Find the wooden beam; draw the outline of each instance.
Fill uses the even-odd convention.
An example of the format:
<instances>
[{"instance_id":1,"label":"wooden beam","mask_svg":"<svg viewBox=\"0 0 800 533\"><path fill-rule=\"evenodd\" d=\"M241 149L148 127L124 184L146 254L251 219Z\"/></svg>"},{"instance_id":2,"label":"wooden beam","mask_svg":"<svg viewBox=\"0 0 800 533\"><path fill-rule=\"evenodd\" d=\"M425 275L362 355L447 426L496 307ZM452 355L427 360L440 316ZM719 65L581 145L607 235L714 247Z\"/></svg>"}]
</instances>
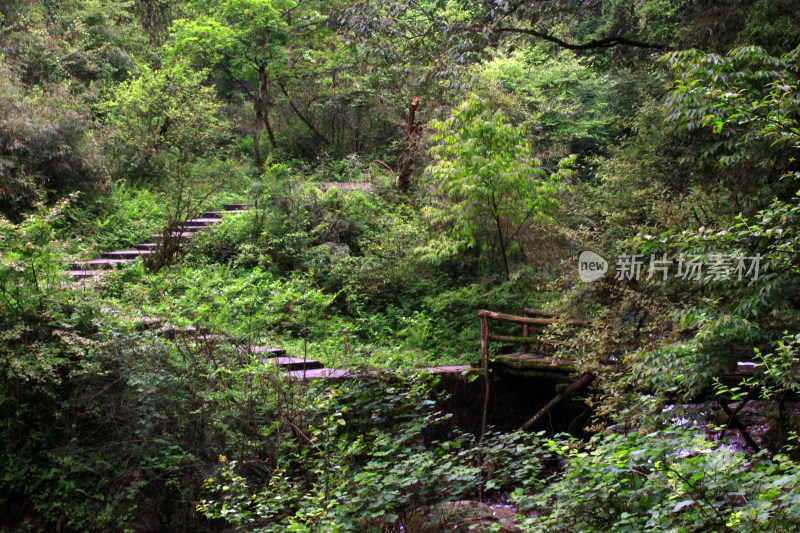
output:
<instances>
[{"instance_id":1,"label":"wooden beam","mask_svg":"<svg viewBox=\"0 0 800 533\"><path fill-rule=\"evenodd\" d=\"M584 373L579 379L559 393L530 419L517 430L515 431L520 432L525 431L531 427L554 407L576 391L591 383L595 377L590 373Z\"/></svg>"}]
</instances>

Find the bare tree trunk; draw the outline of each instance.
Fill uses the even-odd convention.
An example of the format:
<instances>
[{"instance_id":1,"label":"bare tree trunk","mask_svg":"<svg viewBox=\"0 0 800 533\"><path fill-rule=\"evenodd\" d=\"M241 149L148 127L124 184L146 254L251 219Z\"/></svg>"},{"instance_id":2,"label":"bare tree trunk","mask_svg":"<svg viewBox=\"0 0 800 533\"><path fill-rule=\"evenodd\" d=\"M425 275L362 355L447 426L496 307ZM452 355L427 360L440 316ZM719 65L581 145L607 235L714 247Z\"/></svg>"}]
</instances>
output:
<instances>
[{"instance_id":1,"label":"bare tree trunk","mask_svg":"<svg viewBox=\"0 0 800 533\"><path fill-rule=\"evenodd\" d=\"M285 86L281 83L279 83L281 90L286 97L291 108L295 114L311 131L318 139L327 144L331 144L329 140L317 129L308 117L303 114L293 101Z\"/></svg>"},{"instance_id":2,"label":"bare tree trunk","mask_svg":"<svg viewBox=\"0 0 800 533\"><path fill-rule=\"evenodd\" d=\"M406 134L407 150L403 157L404 161L398 179L398 187L400 191L407 192L410 186L410 178L418 137L421 132L421 126L415 123L415 116L419 101L419 97L414 97L409 107Z\"/></svg>"},{"instance_id":3,"label":"bare tree trunk","mask_svg":"<svg viewBox=\"0 0 800 533\"><path fill-rule=\"evenodd\" d=\"M268 99L269 79L265 67L262 65L259 70L259 85L254 104L256 110L257 120L259 124L257 126L259 129L262 125L267 129L268 138L273 149L276 149L276 141L269 117L269 104ZM262 163L259 168L264 165Z\"/></svg>"}]
</instances>

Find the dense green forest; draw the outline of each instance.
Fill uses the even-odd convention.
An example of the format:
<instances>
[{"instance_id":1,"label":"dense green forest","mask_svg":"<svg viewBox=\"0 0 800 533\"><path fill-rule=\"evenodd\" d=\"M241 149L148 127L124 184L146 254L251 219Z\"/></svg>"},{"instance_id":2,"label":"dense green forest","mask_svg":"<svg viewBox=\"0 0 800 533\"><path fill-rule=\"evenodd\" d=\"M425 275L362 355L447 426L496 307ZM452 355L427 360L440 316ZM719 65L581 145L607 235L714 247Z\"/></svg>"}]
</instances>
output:
<instances>
[{"instance_id":1,"label":"dense green forest","mask_svg":"<svg viewBox=\"0 0 800 533\"><path fill-rule=\"evenodd\" d=\"M505 531L799 531L800 514L800 13L794 0L555 0L542 2L427 0L2 0L0 18L0 531L253 531ZM547 355L547 365L503 386L497 357L520 351L515 324L492 322L492 342L481 346L481 309L519 316L534 308L544 324L531 351ZM349 379L298 379L246 348L264 344L348 373ZM76 281L69 265L145 243L160 231L162 241L147 256ZM505 400L525 421L544 407L524 394L561 400L574 391L565 424L547 416L521 430L496 415ZM232 204L238 208L183 243L184 222ZM199 343L196 338L161 334L193 327L231 342ZM556 368L571 368L571 379L545 387ZM424 368L472 366L448 378Z\"/></svg>"}]
</instances>

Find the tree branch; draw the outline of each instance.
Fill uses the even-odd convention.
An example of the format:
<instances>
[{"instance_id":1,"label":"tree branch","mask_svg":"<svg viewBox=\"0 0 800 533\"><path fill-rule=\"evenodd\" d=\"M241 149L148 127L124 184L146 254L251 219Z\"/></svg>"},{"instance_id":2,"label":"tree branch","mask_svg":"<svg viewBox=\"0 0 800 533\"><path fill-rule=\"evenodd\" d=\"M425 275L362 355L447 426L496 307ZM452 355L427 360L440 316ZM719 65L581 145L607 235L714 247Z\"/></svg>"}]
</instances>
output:
<instances>
[{"instance_id":1,"label":"tree branch","mask_svg":"<svg viewBox=\"0 0 800 533\"><path fill-rule=\"evenodd\" d=\"M632 40L624 37L609 37L601 39L597 39L580 44L570 43L559 38L536 30L523 28L505 27L499 27L494 29L494 33L516 33L528 35L542 39L553 43L563 48L571 50L607 49L616 46L627 46L639 48L658 50L665 50L667 46L660 43L650 43Z\"/></svg>"},{"instance_id":2,"label":"tree branch","mask_svg":"<svg viewBox=\"0 0 800 533\"><path fill-rule=\"evenodd\" d=\"M312 132L315 135L326 144L331 144L325 136L320 133L317 129L303 113L296 106L283 83L279 82L280 89L286 97L290 106L295 113L301 120Z\"/></svg>"}]
</instances>

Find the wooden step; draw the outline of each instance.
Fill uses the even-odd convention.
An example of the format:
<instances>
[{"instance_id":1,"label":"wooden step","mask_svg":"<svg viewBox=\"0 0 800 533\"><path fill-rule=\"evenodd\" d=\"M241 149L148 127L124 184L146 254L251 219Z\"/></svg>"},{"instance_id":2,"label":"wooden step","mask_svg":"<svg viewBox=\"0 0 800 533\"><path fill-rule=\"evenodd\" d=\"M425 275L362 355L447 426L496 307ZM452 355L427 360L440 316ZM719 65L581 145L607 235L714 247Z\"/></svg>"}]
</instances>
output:
<instances>
[{"instance_id":1,"label":"wooden step","mask_svg":"<svg viewBox=\"0 0 800 533\"><path fill-rule=\"evenodd\" d=\"M180 225L185 226L208 226L222 222L220 218L196 218L194 219L190 219L185 221Z\"/></svg>"},{"instance_id":2,"label":"wooden step","mask_svg":"<svg viewBox=\"0 0 800 533\"><path fill-rule=\"evenodd\" d=\"M300 370L287 371L286 375L291 378L300 380L307 379L344 379L356 377L358 375L347 370L341 369L319 368L320 369Z\"/></svg>"},{"instance_id":3,"label":"wooden step","mask_svg":"<svg viewBox=\"0 0 800 533\"><path fill-rule=\"evenodd\" d=\"M204 335L208 333L207 328L198 328L194 326L181 327L163 326L157 329L157 331L166 338L172 340L179 336L192 337L199 334Z\"/></svg>"},{"instance_id":4,"label":"wooden step","mask_svg":"<svg viewBox=\"0 0 800 533\"><path fill-rule=\"evenodd\" d=\"M151 250L141 249L137 249L133 250L124 250L118 251L104 252L101 254L101 258L110 259L135 259L142 256L147 255L154 253L155 252Z\"/></svg>"},{"instance_id":5,"label":"wooden step","mask_svg":"<svg viewBox=\"0 0 800 533\"><path fill-rule=\"evenodd\" d=\"M334 187L342 191L346 191L359 190L365 192L371 191L373 188L373 184L369 182L323 182L320 184L322 191L327 191Z\"/></svg>"},{"instance_id":6,"label":"wooden step","mask_svg":"<svg viewBox=\"0 0 800 533\"><path fill-rule=\"evenodd\" d=\"M247 345L237 347L237 350L254 354L260 354L265 355L268 357L273 357L284 356L286 353L285 349L281 348L274 347L260 346L245 346Z\"/></svg>"},{"instance_id":7,"label":"wooden step","mask_svg":"<svg viewBox=\"0 0 800 533\"><path fill-rule=\"evenodd\" d=\"M189 232L184 231L184 232L172 232L172 238L177 240L178 239L185 240L193 238L195 236L193 232ZM158 241L163 241L164 234L160 233L155 234L151 234L150 238Z\"/></svg>"},{"instance_id":8,"label":"wooden step","mask_svg":"<svg viewBox=\"0 0 800 533\"><path fill-rule=\"evenodd\" d=\"M286 373L288 377L295 379L340 379L355 378L365 373L342 369L318 368L304 371L302 370L294 370ZM469 366L444 366L440 367L430 367L417 369L423 372L430 372L436 374L462 374L466 372L471 372L476 373L479 371ZM367 373L373 374L374 370Z\"/></svg>"},{"instance_id":9,"label":"wooden step","mask_svg":"<svg viewBox=\"0 0 800 533\"><path fill-rule=\"evenodd\" d=\"M91 278L97 276L102 275L102 271L88 270L70 270L69 273L73 278L74 280L78 280Z\"/></svg>"},{"instance_id":10,"label":"wooden step","mask_svg":"<svg viewBox=\"0 0 800 533\"><path fill-rule=\"evenodd\" d=\"M158 326L162 323L162 319L157 317L141 317L135 320L135 327L142 330L147 329L152 329Z\"/></svg>"},{"instance_id":11,"label":"wooden step","mask_svg":"<svg viewBox=\"0 0 800 533\"><path fill-rule=\"evenodd\" d=\"M237 204L224 204L223 207L226 211L242 210L246 210L254 205L250 203L239 203Z\"/></svg>"},{"instance_id":12,"label":"wooden step","mask_svg":"<svg viewBox=\"0 0 800 533\"><path fill-rule=\"evenodd\" d=\"M126 264L133 262L131 259L95 259L95 260L75 262L71 263L70 268L74 270L104 270L116 268L120 268Z\"/></svg>"},{"instance_id":13,"label":"wooden step","mask_svg":"<svg viewBox=\"0 0 800 533\"><path fill-rule=\"evenodd\" d=\"M275 357L268 359L263 359L264 363L276 365L285 370L302 370L304 369L309 370L323 368L323 365L317 360L288 357Z\"/></svg>"},{"instance_id":14,"label":"wooden step","mask_svg":"<svg viewBox=\"0 0 800 533\"><path fill-rule=\"evenodd\" d=\"M202 213L204 218L211 218L220 219L224 215L229 214L233 215L234 214L238 214L246 212L248 210L225 210L223 211L207 211Z\"/></svg>"},{"instance_id":15,"label":"wooden step","mask_svg":"<svg viewBox=\"0 0 800 533\"><path fill-rule=\"evenodd\" d=\"M225 335L209 334L201 334L196 336L197 340L205 342L232 342L231 338Z\"/></svg>"},{"instance_id":16,"label":"wooden step","mask_svg":"<svg viewBox=\"0 0 800 533\"><path fill-rule=\"evenodd\" d=\"M207 229L207 227L205 226L189 225L181 225L180 228L182 232L189 232L194 233Z\"/></svg>"},{"instance_id":17,"label":"wooden step","mask_svg":"<svg viewBox=\"0 0 800 533\"><path fill-rule=\"evenodd\" d=\"M142 244L138 244L134 246L137 250L154 251L162 246L161 243L144 243Z\"/></svg>"}]
</instances>

